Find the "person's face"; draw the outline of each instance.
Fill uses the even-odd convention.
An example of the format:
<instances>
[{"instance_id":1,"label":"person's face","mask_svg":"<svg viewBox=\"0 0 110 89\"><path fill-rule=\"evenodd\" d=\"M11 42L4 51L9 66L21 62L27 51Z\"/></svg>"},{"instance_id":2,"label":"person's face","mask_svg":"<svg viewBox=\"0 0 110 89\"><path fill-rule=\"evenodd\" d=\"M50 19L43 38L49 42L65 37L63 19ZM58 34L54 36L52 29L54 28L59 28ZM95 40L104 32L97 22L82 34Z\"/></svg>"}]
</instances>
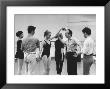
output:
<instances>
[{"instance_id":1,"label":"person's face","mask_svg":"<svg viewBox=\"0 0 110 89\"><path fill-rule=\"evenodd\" d=\"M25 37L23 35L23 32L20 36L20 38L21 38Z\"/></svg>"},{"instance_id":2,"label":"person's face","mask_svg":"<svg viewBox=\"0 0 110 89\"><path fill-rule=\"evenodd\" d=\"M65 34L66 38L70 39L71 38L71 34L70 36L68 29Z\"/></svg>"},{"instance_id":3,"label":"person's face","mask_svg":"<svg viewBox=\"0 0 110 89\"><path fill-rule=\"evenodd\" d=\"M61 36L57 37L63 39L63 35L61 33L60 35Z\"/></svg>"},{"instance_id":4,"label":"person's face","mask_svg":"<svg viewBox=\"0 0 110 89\"><path fill-rule=\"evenodd\" d=\"M68 38L68 32L67 30L65 34L66 38Z\"/></svg>"},{"instance_id":5,"label":"person's face","mask_svg":"<svg viewBox=\"0 0 110 89\"><path fill-rule=\"evenodd\" d=\"M61 33L61 39L63 39L63 35Z\"/></svg>"},{"instance_id":6,"label":"person's face","mask_svg":"<svg viewBox=\"0 0 110 89\"><path fill-rule=\"evenodd\" d=\"M36 34L35 33L35 31L32 31L32 35Z\"/></svg>"},{"instance_id":7,"label":"person's face","mask_svg":"<svg viewBox=\"0 0 110 89\"><path fill-rule=\"evenodd\" d=\"M68 36L69 40L71 37L71 35L69 33Z\"/></svg>"},{"instance_id":8,"label":"person's face","mask_svg":"<svg viewBox=\"0 0 110 89\"><path fill-rule=\"evenodd\" d=\"M84 38L87 38L87 34L86 33L82 33L84 34Z\"/></svg>"},{"instance_id":9,"label":"person's face","mask_svg":"<svg viewBox=\"0 0 110 89\"><path fill-rule=\"evenodd\" d=\"M48 39L50 39L51 35L50 31L46 37Z\"/></svg>"}]
</instances>

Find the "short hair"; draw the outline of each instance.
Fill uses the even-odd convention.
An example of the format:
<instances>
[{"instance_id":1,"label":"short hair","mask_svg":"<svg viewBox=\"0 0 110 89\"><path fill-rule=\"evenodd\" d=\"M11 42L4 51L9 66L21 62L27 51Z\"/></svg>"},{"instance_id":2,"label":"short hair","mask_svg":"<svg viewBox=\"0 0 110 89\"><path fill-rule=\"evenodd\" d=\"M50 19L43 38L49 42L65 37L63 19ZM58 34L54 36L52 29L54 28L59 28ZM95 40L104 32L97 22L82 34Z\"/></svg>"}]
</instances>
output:
<instances>
[{"instance_id":1,"label":"short hair","mask_svg":"<svg viewBox=\"0 0 110 89\"><path fill-rule=\"evenodd\" d=\"M16 36L19 37L20 37L20 36L23 32L22 31L18 31L17 33L16 31Z\"/></svg>"},{"instance_id":2,"label":"short hair","mask_svg":"<svg viewBox=\"0 0 110 89\"><path fill-rule=\"evenodd\" d=\"M28 30L27 28L28 32L29 33L30 33L34 31L35 31L36 27L32 26L28 26Z\"/></svg>"},{"instance_id":3,"label":"short hair","mask_svg":"<svg viewBox=\"0 0 110 89\"><path fill-rule=\"evenodd\" d=\"M58 36L59 36L60 38L64 36L62 34L61 32Z\"/></svg>"},{"instance_id":4,"label":"short hair","mask_svg":"<svg viewBox=\"0 0 110 89\"><path fill-rule=\"evenodd\" d=\"M48 34L52 32L49 31L47 29L44 33L44 37L48 35Z\"/></svg>"},{"instance_id":5,"label":"short hair","mask_svg":"<svg viewBox=\"0 0 110 89\"><path fill-rule=\"evenodd\" d=\"M83 28L82 32L88 34L86 35L91 35L91 29L87 27Z\"/></svg>"},{"instance_id":6,"label":"short hair","mask_svg":"<svg viewBox=\"0 0 110 89\"><path fill-rule=\"evenodd\" d=\"M68 29L69 33L67 34L70 34L72 37L72 30Z\"/></svg>"}]
</instances>

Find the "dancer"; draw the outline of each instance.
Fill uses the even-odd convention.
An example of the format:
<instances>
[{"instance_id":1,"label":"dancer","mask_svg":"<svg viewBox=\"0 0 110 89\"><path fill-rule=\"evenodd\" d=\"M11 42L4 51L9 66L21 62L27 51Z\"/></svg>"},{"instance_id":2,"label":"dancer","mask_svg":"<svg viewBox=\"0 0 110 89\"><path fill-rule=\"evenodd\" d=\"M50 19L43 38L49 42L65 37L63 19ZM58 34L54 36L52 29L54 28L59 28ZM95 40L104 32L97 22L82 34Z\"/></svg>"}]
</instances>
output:
<instances>
[{"instance_id":1,"label":"dancer","mask_svg":"<svg viewBox=\"0 0 110 89\"><path fill-rule=\"evenodd\" d=\"M50 68L50 64L51 60L50 55L51 41L52 39L56 38L60 31L53 37L51 39L51 32L47 30L44 32L44 36L45 40L43 42L42 40L40 52L44 65L44 68L45 72L44 73L45 75L49 75Z\"/></svg>"},{"instance_id":2,"label":"dancer","mask_svg":"<svg viewBox=\"0 0 110 89\"><path fill-rule=\"evenodd\" d=\"M63 65L64 59L64 44L59 40L62 39L63 39L63 35L60 33L58 36L57 40L55 42L55 56L56 66L57 74L61 75Z\"/></svg>"},{"instance_id":3,"label":"dancer","mask_svg":"<svg viewBox=\"0 0 110 89\"><path fill-rule=\"evenodd\" d=\"M28 30L27 28L28 32L28 36L23 40L23 50L25 54L25 59L26 71L25 69L26 74L31 74L33 71L35 67L36 61L36 57L38 60L39 55L39 51L40 43L38 39L34 37L36 27L32 26L28 26Z\"/></svg>"},{"instance_id":4,"label":"dancer","mask_svg":"<svg viewBox=\"0 0 110 89\"><path fill-rule=\"evenodd\" d=\"M93 54L94 46L94 42L92 38L91 37L91 29L87 27L85 27L82 31L84 35L84 37L87 39L85 39L82 51L83 55L83 74L85 75L89 75L90 73L90 68L93 63Z\"/></svg>"},{"instance_id":5,"label":"dancer","mask_svg":"<svg viewBox=\"0 0 110 89\"><path fill-rule=\"evenodd\" d=\"M22 48L22 44L23 32L22 31L18 31L16 34L17 38L18 36L17 45L17 51L15 55L16 60L17 58L18 64L18 74L21 74L21 72L23 64L24 58L24 54Z\"/></svg>"},{"instance_id":6,"label":"dancer","mask_svg":"<svg viewBox=\"0 0 110 89\"><path fill-rule=\"evenodd\" d=\"M50 63L51 59L50 58L50 54L51 42L50 43L51 32L47 30L44 32L44 36L45 40L44 40L41 45L41 49L42 55L41 55L44 65L44 70L45 70L44 74L47 75L49 74L50 68Z\"/></svg>"}]
</instances>

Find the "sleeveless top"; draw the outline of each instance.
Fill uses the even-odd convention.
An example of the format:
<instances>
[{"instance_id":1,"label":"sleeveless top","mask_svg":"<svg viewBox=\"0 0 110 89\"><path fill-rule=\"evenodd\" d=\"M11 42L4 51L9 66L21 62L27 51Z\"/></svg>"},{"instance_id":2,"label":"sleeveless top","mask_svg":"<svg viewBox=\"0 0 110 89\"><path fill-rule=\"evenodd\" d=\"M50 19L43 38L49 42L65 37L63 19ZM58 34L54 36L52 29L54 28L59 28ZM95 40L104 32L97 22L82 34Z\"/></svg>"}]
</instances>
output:
<instances>
[{"instance_id":1,"label":"sleeveless top","mask_svg":"<svg viewBox=\"0 0 110 89\"><path fill-rule=\"evenodd\" d=\"M43 46L43 51L42 56L47 55L48 58L50 55L50 54L51 42L49 45L44 39L45 43Z\"/></svg>"},{"instance_id":2,"label":"sleeveless top","mask_svg":"<svg viewBox=\"0 0 110 89\"><path fill-rule=\"evenodd\" d=\"M24 58L24 54L21 46L22 44L22 40L18 40L17 43L17 51L15 55L15 58L23 59Z\"/></svg>"}]
</instances>

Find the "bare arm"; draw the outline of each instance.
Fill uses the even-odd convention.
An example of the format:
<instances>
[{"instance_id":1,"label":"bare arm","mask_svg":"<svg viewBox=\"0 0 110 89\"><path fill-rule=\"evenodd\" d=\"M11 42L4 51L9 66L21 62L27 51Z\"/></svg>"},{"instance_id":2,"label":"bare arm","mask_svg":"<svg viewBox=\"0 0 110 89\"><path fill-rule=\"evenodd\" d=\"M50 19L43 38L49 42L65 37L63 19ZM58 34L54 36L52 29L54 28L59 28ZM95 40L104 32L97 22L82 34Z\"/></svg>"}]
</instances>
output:
<instances>
[{"instance_id":1,"label":"bare arm","mask_svg":"<svg viewBox=\"0 0 110 89\"><path fill-rule=\"evenodd\" d=\"M59 39L64 45L65 46L66 46L66 42L64 41L59 37Z\"/></svg>"},{"instance_id":2,"label":"bare arm","mask_svg":"<svg viewBox=\"0 0 110 89\"><path fill-rule=\"evenodd\" d=\"M45 43L46 42L42 41L40 47L40 55L39 53L40 57L41 57L43 50L43 46Z\"/></svg>"},{"instance_id":3,"label":"bare arm","mask_svg":"<svg viewBox=\"0 0 110 89\"><path fill-rule=\"evenodd\" d=\"M51 40L57 37L62 29L60 29L56 35L53 37L49 39Z\"/></svg>"}]
</instances>

